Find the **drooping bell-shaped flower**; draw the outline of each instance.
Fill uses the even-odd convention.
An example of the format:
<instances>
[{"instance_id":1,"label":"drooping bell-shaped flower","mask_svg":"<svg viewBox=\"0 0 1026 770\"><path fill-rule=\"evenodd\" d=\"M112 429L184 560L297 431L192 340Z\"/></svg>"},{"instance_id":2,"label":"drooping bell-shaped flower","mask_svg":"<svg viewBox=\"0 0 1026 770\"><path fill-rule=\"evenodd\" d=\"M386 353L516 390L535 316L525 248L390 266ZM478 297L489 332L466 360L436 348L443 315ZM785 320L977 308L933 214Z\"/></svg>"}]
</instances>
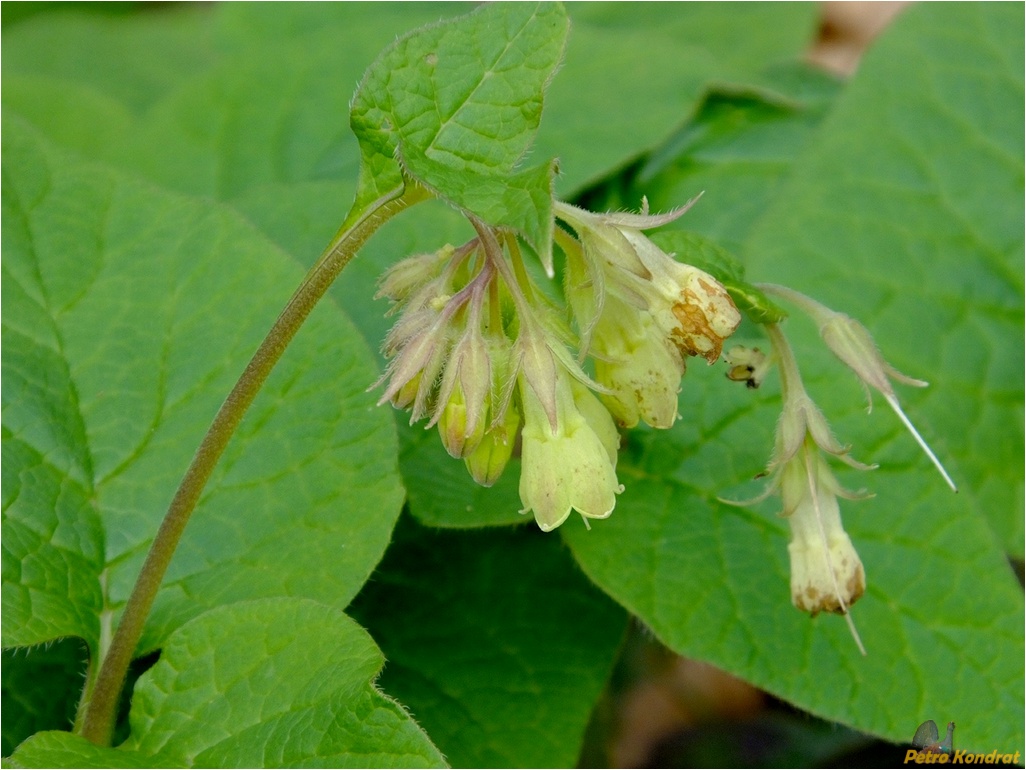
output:
<instances>
[{"instance_id":1,"label":"drooping bell-shaped flower","mask_svg":"<svg viewBox=\"0 0 1026 770\"><path fill-rule=\"evenodd\" d=\"M603 400L619 424L632 428L641 421L657 428L670 428L677 417L677 399L684 370L683 359L674 346L665 339L648 311L639 311L615 297L606 296L604 315L596 323L595 344L592 349L596 380L611 391Z\"/></svg>"},{"instance_id":2,"label":"drooping bell-shaped flower","mask_svg":"<svg viewBox=\"0 0 1026 770\"><path fill-rule=\"evenodd\" d=\"M618 482L615 471L618 436L610 414L585 386L577 382L565 371L558 371L555 383L555 422L551 420L543 400L522 373L519 384L524 420L522 439L520 494L523 505L522 513L532 512L540 528L548 532L563 523L574 509L585 518L607 518L615 507L616 495L624 489Z\"/></svg>"},{"instance_id":3,"label":"drooping bell-shaped flower","mask_svg":"<svg viewBox=\"0 0 1026 770\"><path fill-rule=\"evenodd\" d=\"M792 603L798 608L814 615L823 611L843 613L859 649L865 654L861 640L849 615L849 608L865 591L865 571L850 539L842 526L838 497L859 498L866 494L848 492L838 483L823 456L825 452L862 471L873 468L853 460L833 435L822 413L805 391L791 348L778 325L766 325L779 365L784 406L776 431L774 453L767 468L772 476L764 492L755 499L735 504L746 505L763 500L772 493L779 492L782 500L781 516L787 518L791 527L790 555Z\"/></svg>"},{"instance_id":4,"label":"drooping bell-shaped flower","mask_svg":"<svg viewBox=\"0 0 1026 770\"><path fill-rule=\"evenodd\" d=\"M796 455L786 462L780 470L779 486L783 505L782 515L788 519L791 530L791 540L788 548L791 566L791 592L793 604L799 609L815 615L822 611L845 614L865 590L865 573L862 563L841 523L838 496L851 496L837 482L811 437L809 435Z\"/></svg>"}]
</instances>

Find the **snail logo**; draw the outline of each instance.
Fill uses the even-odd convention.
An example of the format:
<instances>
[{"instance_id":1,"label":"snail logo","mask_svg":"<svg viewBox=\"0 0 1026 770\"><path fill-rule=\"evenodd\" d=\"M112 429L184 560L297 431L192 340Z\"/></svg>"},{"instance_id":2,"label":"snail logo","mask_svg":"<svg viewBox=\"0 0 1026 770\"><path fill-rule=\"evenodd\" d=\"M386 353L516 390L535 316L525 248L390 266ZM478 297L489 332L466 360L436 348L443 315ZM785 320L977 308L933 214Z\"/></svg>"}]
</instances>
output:
<instances>
[{"instance_id":1,"label":"snail logo","mask_svg":"<svg viewBox=\"0 0 1026 770\"><path fill-rule=\"evenodd\" d=\"M951 755L953 751L953 734L955 727L955 722L948 722L946 737L941 741L936 723L932 720L927 720L918 727L912 740L912 744L925 754L940 754Z\"/></svg>"}]
</instances>

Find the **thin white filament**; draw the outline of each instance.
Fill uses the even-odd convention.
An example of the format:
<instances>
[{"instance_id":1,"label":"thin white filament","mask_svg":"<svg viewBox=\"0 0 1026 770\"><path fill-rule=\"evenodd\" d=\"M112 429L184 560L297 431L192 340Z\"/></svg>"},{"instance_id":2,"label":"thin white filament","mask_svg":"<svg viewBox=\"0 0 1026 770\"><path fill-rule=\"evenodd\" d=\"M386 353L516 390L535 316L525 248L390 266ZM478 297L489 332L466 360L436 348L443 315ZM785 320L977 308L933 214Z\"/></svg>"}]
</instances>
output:
<instances>
[{"instance_id":1,"label":"thin white filament","mask_svg":"<svg viewBox=\"0 0 1026 770\"><path fill-rule=\"evenodd\" d=\"M884 397L903 423L913 436L952 490L957 493L958 491L957 487L937 457L902 410L896 398L892 395L884 393Z\"/></svg>"}]
</instances>

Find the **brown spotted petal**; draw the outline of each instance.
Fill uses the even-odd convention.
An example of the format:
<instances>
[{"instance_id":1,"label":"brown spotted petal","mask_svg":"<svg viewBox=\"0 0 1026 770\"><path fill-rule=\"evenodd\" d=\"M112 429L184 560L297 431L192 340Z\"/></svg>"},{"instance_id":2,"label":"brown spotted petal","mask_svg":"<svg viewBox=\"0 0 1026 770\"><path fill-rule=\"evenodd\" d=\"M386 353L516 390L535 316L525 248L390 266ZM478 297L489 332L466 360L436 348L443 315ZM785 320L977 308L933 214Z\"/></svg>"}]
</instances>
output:
<instances>
[{"instance_id":1,"label":"brown spotted petal","mask_svg":"<svg viewBox=\"0 0 1026 770\"><path fill-rule=\"evenodd\" d=\"M683 355L703 357L710 365L719 358L724 341L735 331L741 320L740 314L726 290L719 282L703 271L682 265L678 272L682 275L683 283L679 295L679 301L672 305L672 312L678 323L670 332L671 338Z\"/></svg>"},{"instance_id":2,"label":"brown spotted petal","mask_svg":"<svg viewBox=\"0 0 1026 770\"><path fill-rule=\"evenodd\" d=\"M700 356L712 364L720 357L724 340L731 335L740 323L741 316L725 288L711 275L695 267L677 262L641 233L626 228L623 233L651 274L651 289L648 293L650 311L668 338L684 356Z\"/></svg>"}]
</instances>

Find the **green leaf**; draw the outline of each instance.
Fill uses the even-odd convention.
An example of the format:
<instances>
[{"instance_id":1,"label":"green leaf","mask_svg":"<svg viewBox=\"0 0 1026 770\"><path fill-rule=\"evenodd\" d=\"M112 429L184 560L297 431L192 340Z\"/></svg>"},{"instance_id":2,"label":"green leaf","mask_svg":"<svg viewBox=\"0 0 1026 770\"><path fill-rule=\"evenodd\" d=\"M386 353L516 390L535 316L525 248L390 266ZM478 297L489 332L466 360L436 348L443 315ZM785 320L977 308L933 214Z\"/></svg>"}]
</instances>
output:
<instances>
[{"instance_id":1,"label":"green leaf","mask_svg":"<svg viewBox=\"0 0 1026 770\"><path fill-rule=\"evenodd\" d=\"M611 519L600 527L563 526L562 532L588 576L644 621L673 650L714 663L809 711L903 743L925 719L957 722L956 745L976 751L1023 745L1023 599L1001 546L1021 552L1022 446L1022 72L1021 7L973 5L913 7L884 35L791 169L787 158L772 176L784 180L760 217L741 212L752 232L742 248L749 275L794 286L864 321L896 367L933 383L924 393L902 388L901 398L963 487L953 496L892 413L883 409L867 417L852 374L830 357L809 322L797 317L786 326L809 390L857 459L881 464L871 475L845 472L840 481L849 488L869 487L875 498L841 504L846 526L865 564L869 588L852 613L870 655L860 656L841 619L829 615L810 619L788 606L787 528L770 502L751 509L726 506L716 498L749 499L760 487L738 488L765 468L781 403L774 377L758 392L730 386L718 371L692 366L685 377L680 412L686 418L671 432L635 431L621 455L620 476L626 488ZM736 161L734 174L758 168L758 158ZM718 191L709 187L703 207ZM685 170L689 149L677 164Z\"/></svg>"},{"instance_id":2,"label":"green leaf","mask_svg":"<svg viewBox=\"0 0 1026 770\"><path fill-rule=\"evenodd\" d=\"M177 630L166 640L158 663L139 680L131 707L132 736L118 749L91 749L80 739L43 734L19 748L12 759L24 766L82 766L82 762L105 760L112 766L285 767L310 766L357 767L442 767L445 761L405 710L371 685L385 660L368 635L343 613L309 600L270 599L239 603L209 611Z\"/></svg>"},{"instance_id":3,"label":"green leaf","mask_svg":"<svg viewBox=\"0 0 1026 770\"><path fill-rule=\"evenodd\" d=\"M346 125L353 84L382 47L394 40L397 28L438 19L439 5L397 3L358 12L359 6L326 6L312 14L301 6L279 4L253 9L233 6L148 13L134 20L116 19L78 24L56 20L48 38L45 24L38 33L27 24L4 35L4 103L30 119L52 139L95 158L101 158L177 190L231 200L250 190L280 187L329 179L345 181L346 187L333 204L309 261L313 260L336 229L352 196L350 180L356 176L359 160L358 145ZM194 66L157 78L152 71L155 60L173 63L184 49ZM189 46L182 46L178 25L195 27ZM61 42L61 50L50 49L49 38ZM144 92L146 100L140 104L135 93ZM138 36L139 45L125 43Z\"/></svg>"},{"instance_id":4,"label":"green leaf","mask_svg":"<svg viewBox=\"0 0 1026 770\"><path fill-rule=\"evenodd\" d=\"M516 170L533 141L541 116L543 92L562 56L569 23L560 4L497 3L454 20L415 30L382 53L366 74L353 101L350 121L361 146L362 163L356 211L403 185L403 172L465 209L489 220L489 224L510 226L523 232L540 252L546 252L552 233L551 195L554 167L548 163L525 170Z\"/></svg>"},{"instance_id":5,"label":"green leaf","mask_svg":"<svg viewBox=\"0 0 1026 770\"><path fill-rule=\"evenodd\" d=\"M209 67L214 59L211 40L213 30L208 13L198 13L192 8L169 6L139 14L114 17L88 14L71 5L57 3L64 11L26 20L10 30L4 26L3 66L5 77L11 74L28 74L80 84L93 93L103 94L123 104L132 112L143 113L178 82ZM52 115L50 120L62 120L61 116Z\"/></svg>"},{"instance_id":6,"label":"green leaf","mask_svg":"<svg viewBox=\"0 0 1026 770\"><path fill-rule=\"evenodd\" d=\"M96 655L102 628L116 620L168 501L219 404L302 275L300 269L229 210L160 192L97 166L82 164L55 150L12 118L4 129L4 483L4 645L26 645L65 635L82 636ZM311 597L344 608L382 554L401 504L393 423L365 391L377 369L361 338L334 307L318 307L255 403L207 488L157 598L140 649L155 649L171 630L208 607L261 596Z\"/></svg>"},{"instance_id":7,"label":"green leaf","mask_svg":"<svg viewBox=\"0 0 1026 770\"><path fill-rule=\"evenodd\" d=\"M122 748L114 749L98 746L80 736L67 732L50 731L37 733L23 743L5 765L16 768L87 768L99 770L106 768L154 768L171 767L170 763L162 757L148 757L138 752Z\"/></svg>"},{"instance_id":8,"label":"green leaf","mask_svg":"<svg viewBox=\"0 0 1026 770\"><path fill-rule=\"evenodd\" d=\"M530 527L504 531L435 533L405 518L396 529L396 539L377 572L354 603L352 611L377 639L389 661L379 684L410 708L454 767L572 767L576 763L590 712L608 677L626 625L625 614L584 579L557 540Z\"/></svg>"},{"instance_id":9,"label":"green leaf","mask_svg":"<svg viewBox=\"0 0 1026 770\"><path fill-rule=\"evenodd\" d=\"M771 6L755 3L742 5L720 2L686 4L682 3L669 7L660 2L582 2L571 5L575 22L594 28L623 32L642 32L654 38L661 36L675 40L682 47L695 48L722 62L724 68L734 71L752 70L779 60L790 60L801 53L814 35L819 15L819 9L802 2L782 2ZM666 69L679 69L679 63L663 63Z\"/></svg>"}]
</instances>

